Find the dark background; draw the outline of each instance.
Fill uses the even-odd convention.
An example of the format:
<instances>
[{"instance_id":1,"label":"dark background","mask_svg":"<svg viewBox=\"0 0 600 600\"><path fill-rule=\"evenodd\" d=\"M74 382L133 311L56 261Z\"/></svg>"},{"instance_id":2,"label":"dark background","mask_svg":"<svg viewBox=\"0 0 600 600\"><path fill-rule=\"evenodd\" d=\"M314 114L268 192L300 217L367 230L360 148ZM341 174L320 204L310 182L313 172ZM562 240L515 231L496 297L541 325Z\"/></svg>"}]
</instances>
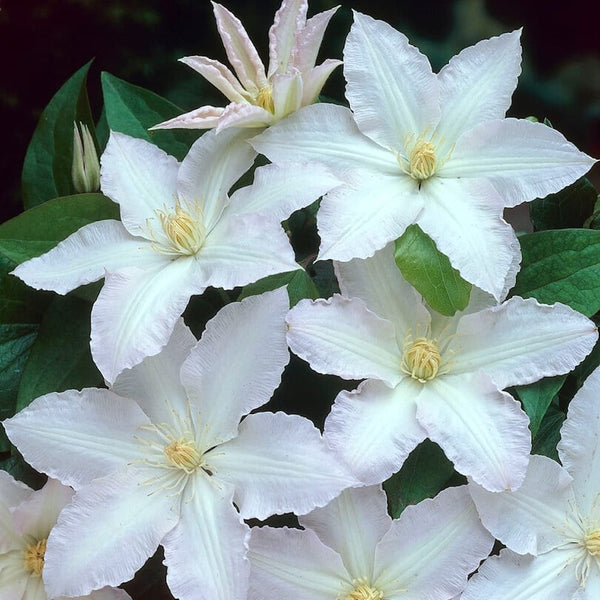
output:
<instances>
[{"instance_id":1,"label":"dark background","mask_svg":"<svg viewBox=\"0 0 600 600\"><path fill-rule=\"evenodd\" d=\"M88 81L92 108L98 118L101 106L99 75L102 70L157 92L187 110L206 104L225 105L221 95L189 68L175 61L182 56L200 54L226 62L209 0L0 0L0 123L1 127L0 194L0 221L20 211L20 173L27 144L44 107L63 82L88 60L95 58ZM379 0L342 0L326 34L320 57L341 58L344 40L351 23L351 8L387 21L409 36L429 57L436 71L459 49L492 35L523 26L524 65L520 83L509 114L519 117L531 116L546 117L581 149L594 156L600 156L600 47L594 0L571 0L567 3L515 0L443 0L435 2L400 0L392 3ZM267 31L280 0L222 1L242 20L263 58L267 59ZM343 74L339 68L323 90L325 95L341 100L343 96ZM311 0L309 16L336 5L335 0Z\"/></svg>"}]
</instances>

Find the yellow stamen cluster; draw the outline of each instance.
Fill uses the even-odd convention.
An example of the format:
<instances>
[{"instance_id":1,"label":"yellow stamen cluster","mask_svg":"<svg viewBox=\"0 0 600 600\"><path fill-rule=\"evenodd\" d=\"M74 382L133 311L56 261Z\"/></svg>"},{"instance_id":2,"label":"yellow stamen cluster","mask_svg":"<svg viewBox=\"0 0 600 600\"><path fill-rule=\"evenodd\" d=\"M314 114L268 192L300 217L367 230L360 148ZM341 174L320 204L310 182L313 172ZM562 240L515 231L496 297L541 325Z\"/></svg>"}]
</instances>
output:
<instances>
[{"instance_id":1,"label":"yellow stamen cluster","mask_svg":"<svg viewBox=\"0 0 600 600\"><path fill-rule=\"evenodd\" d=\"M266 86L260 89L256 98L256 105L257 105L273 114L275 110L271 84Z\"/></svg>"},{"instance_id":2,"label":"yellow stamen cluster","mask_svg":"<svg viewBox=\"0 0 600 600\"><path fill-rule=\"evenodd\" d=\"M436 340L429 339L424 337L419 337L413 340L409 335L404 343L401 370L420 382L424 383L435 378L440 369L441 361L441 355Z\"/></svg>"},{"instance_id":3,"label":"yellow stamen cluster","mask_svg":"<svg viewBox=\"0 0 600 600\"><path fill-rule=\"evenodd\" d=\"M201 214L195 219L177 202L174 212L169 212L157 211L164 231L172 245L176 253L186 255L192 256L198 253L203 246L206 238L206 232Z\"/></svg>"},{"instance_id":4,"label":"yellow stamen cluster","mask_svg":"<svg viewBox=\"0 0 600 600\"><path fill-rule=\"evenodd\" d=\"M584 541L585 547L589 554L595 556L600 554L600 529L594 530L586 536Z\"/></svg>"},{"instance_id":5,"label":"yellow stamen cluster","mask_svg":"<svg viewBox=\"0 0 600 600\"><path fill-rule=\"evenodd\" d=\"M345 600L384 600L383 592L376 589L365 583L361 582L348 594Z\"/></svg>"},{"instance_id":6,"label":"yellow stamen cluster","mask_svg":"<svg viewBox=\"0 0 600 600\"><path fill-rule=\"evenodd\" d=\"M415 145L410 153L409 157L408 174L414 179L420 182L430 178L435 172L437 164L435 149L434 144L429 141L420 139Z\"/></svg>"},{"instance_id":7,"label":"yellow stamen cluster","mask_svg":"<svg viewBox=\"0 0 600 600\"><path fill-rule=\"evenodd\" d=\"M38 577L41 576L44 564L44 559L47 540L44 539L30 544L24 552L24 568L33 575Z\"/></svg>"},{"instance_id":8,"label":"yellow stamen cluster","mask_svg":"<svg viewBox=\"0 0 600 600\"><path fill-rule=\"evenodd\" d=\"M181 439L172 441L169 445L165 446L163 452L168 461L174 466L184 471L185 473L190 474L196 470L202 463L202 456L198 450L194 441L183 438L179 438Z\"/></svg>"}]
</instances>

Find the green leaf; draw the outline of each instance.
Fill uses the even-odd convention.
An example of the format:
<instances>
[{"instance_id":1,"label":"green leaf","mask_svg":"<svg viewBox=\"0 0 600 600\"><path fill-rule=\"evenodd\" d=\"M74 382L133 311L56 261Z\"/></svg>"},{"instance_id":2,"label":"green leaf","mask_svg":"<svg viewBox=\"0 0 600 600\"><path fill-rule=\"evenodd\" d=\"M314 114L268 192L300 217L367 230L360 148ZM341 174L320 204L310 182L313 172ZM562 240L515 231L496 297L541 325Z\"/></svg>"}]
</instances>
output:
<instances>
[{"instance_id":1,"label":"green leaf","mask_svg":"<svg viewBox=\"0 0 600 600\"><path fill-rule=\"evenodd\" d=\"M533 437L537 434L542 421L553 399L561 388L567 376L565 375L555 377L545 378L535 383L525 386L516 387L515 390L530 420L530 430Z\"/></svg>"},{"instance_id":2,"label":"green leaf","mask_svg":"<svg viewBox=\"0 0 600 600\"><path fill-rule=\"evenodd\" d=\"M554 229L580 228L592 214L596 200L597 193L594 187L587 178L583 177L574 183L555 194L551 194L542 199L537 199L530 203L530 215L535 231Z\"/></svg>"},{"instance_id":3,"label":"green leaf","mask_svg":"<svg viewBox=\"0 0 600 600\"><path fill-rule=\"evenodd\" d=\"M29 404L33 399L50 392L89 387L103 387L103 379L92 360L89 346L91 305L73 295L56 296L47 311L41 324L38 336L33 344L23 371L17 397L17 409L20 410Z\"/></svg>"},{"instance_id":4,"label":"green leaf","mask_svg":"<svg viewBox=\"0 0 600 600\"><path fill-rule=\"evenodd\" d=\"M416 225L410 225L401 237L396 241L395 250L395 257L396 263L405 278L423 297L432 309L444 315L451 316L458 310L463 310L467 305L469 300L471 285L462 278L457 270L452 267L448 258L438 250L432 239L428 236Z\"/></svg>"},{"instance_id":5,"label":"green leaf","mask_svg":"<svg viewBox=\"0 0 600 600\"><path fill-rule=\"evenodd\" d=\"M548 457L554 460L558 461L557 445L560 440L560 430L566 415L553 404L551 404L541 423L540 427L537 434L533 440L532 449L532 454L540 454Z\"/></svg>"},{"instance_id":6,"label":"green leaf","mask_svg":"<svg viewBox=\"0 0 600 600\"><path fill-rule=\"evenodd\" d=\"M101 76L105 107L106 120L110 129L152 142L177 159L182 160L188 152L191 145L199 136L199 131L183 130L160 130L149 132L149 128L163 121L182 114L183 110L153 92L126 82L104 71Z\"/></svg>"},{"instance_id":7,"label":"green leaf","mask_svg":"<svg viewBox=\"0 0 600 600\"><path fill-rule=\"evenodd\" d=\"M274 290L280 287L287 286L290 303L292 307L302 299L307 298L315 299L319 297L319 292L315 285L308 275L304 270L299 269L293 271L271 275L244 287L238 297L238 301L246 297L263 293L264 292Z\"/></svg>"},{"instance_id":8,"label":"green leaf","mask_svg":"<svg viewBox=\"0 0 600 600\"><path fill-rule=\"evenodd\" d=\"M26 154L22 176L23 201L26 209L40 204L50 199L75 193L71 179L71 169L73 154L74 121L84 122L93 134L94 128L86 88L86 78L91 62L88 62L75 73L59 90L42 113Z\"/></svg>"},{"instance_id":9,"label":"green leaf","mask_svg":"<svg viewBox=\"0 0 600 600\"><path fill-rule=\"evenodd\" d=\"M42 254L53 248L58 243L85 225L95 221L106 219L119 219L119 210L117 205L101 194L80 194L52 199L23 213L0 225L0 252L14 262L19 263Z\"/></svg>"},{"instance_id":10,"label":"green leaf","mask_svg":"<svg viewBox=\"0 0 600 600\"><path fill-rule=\"evenodd\" d=\"M24 365L37 334L38 328L37 324L0 324L0 420L10 417L14 414L18 387ZM6 451L11 449L3 430L0 430L0 451Z\"/></svg>"},{"instance_id":11,"label":"green leaf","mask_svg":"<svg viewBox=\"0 0 600 600\"><path fill-rule=\"evenodd\" d=\"M452 462L448 460L439 446L430 440L426 439L414 449L404 463L400 471L394 475L383 484L388 497L388 508L392 518L397 518L407 506L417 503L426 498L431 498L444 488L454 473L454 468Z\"/></svg>"},{"instance_id":12,"label":"green leaf","mask_svg":"<svg viewBox=\"0 0 600 600\"><path fill-rule=\"evenodd\" d=\"M561 302L590 317L600 309L600 231L580 229L542 231L524 235L519 238L522 254L522 266L511 294L526 297L534 297L540 302L549 304Z\"/></svg>"}]
</instances>

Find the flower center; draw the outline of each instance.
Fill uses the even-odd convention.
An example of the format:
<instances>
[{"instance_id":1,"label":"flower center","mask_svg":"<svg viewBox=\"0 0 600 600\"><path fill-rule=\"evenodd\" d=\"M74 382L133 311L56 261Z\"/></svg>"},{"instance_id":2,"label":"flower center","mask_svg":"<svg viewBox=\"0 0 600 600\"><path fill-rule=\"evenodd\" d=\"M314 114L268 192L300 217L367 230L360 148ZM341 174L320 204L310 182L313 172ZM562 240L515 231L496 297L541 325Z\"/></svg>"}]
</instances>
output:
<instances>
[{"instance_id":1,"label":"flower center","mask_svg":"<svg viewBox=\"0 0 600 600\"><path fill-rule=\"evenodd\" d=\"M35 543L31 543L24 552L24 568L34 576L40 577L41 575L44 564L44 559L46 548L47 539L45 538Z\"/></svg>"},{"instance_id":2,"label":"flower center","mask_svg":"<svg viewBox=\"0 0 600 600\"><path fill-rule=\"evenodd\" d=\"M274 102L272 94L272 85L267 85L267 86L260 88L256 100L256 105L257 105L273 114L274 112Z\"/></svg>"},{"instance_id":3,"label":"flower center","mask_svg":"<svg viewBox=\"0 0 600 600\"><path fill-rule=\"evenodd\" d=\"M422 139L417 141L409 155L408 174L414 179L420 182L429 178L434 174L437 164L434 143Z\"/></svg>"},{"instance_id":4,"label":"flower center","mask_svg":"<svg viewBox=\"0 0 600 600\"><path fill-rule=\"evenodd\" d=\"M197 218L193 218L189 212L183 208L178 201L173 212L157 211L159 217L164 231L171 244L175 254L180 254L192 256L198 253L203 246L206 238L206 230L204 225L202 212L199 208Z\"/></svg>"},{"instance_id":5,"label":"flower center","mask_svg":"<svg viewBox=\"0 0 600 600\"><path fill-rule=\"evenodd\" d=\"M409 334L404 344L401 368L402 371L422 383L431 380L436 377L440 369L441 361L441 355L436 340L429 339L425 337L419 337L413 340L411 335Z\"/></svg>"},{"instance_id":6,"label":"flower center","mask_svg":"<svg viewBox=\"0 0 600 600\"><path fill-rule=\"evenodd\" d=\"M597 529L586 535L584 542L585 547L589 554L593 556L600 554L600 529Z\"/></svg>"},{"instance_id":7,"label":"flower center","mask_svg":"<svg viewBox=\"0 0 600 600\"><path fill-rule=\"evenodd\" d=\"M190 474L196 470L202 463L202 455L198 450L194 441L185 438L181 438L172 442L163 448L163 452L170 464Z\"/></svg>"},{"instance_id":8,"label":"flower center","mask_svg":"<svg viewBox=\"0 0 600 600\"><path fill-rule=\"evenodd\" d=\"M365 583L361 582L347 595L345 600L384 600L383 592L376 589Z\"/></svg>"}]
</instances>

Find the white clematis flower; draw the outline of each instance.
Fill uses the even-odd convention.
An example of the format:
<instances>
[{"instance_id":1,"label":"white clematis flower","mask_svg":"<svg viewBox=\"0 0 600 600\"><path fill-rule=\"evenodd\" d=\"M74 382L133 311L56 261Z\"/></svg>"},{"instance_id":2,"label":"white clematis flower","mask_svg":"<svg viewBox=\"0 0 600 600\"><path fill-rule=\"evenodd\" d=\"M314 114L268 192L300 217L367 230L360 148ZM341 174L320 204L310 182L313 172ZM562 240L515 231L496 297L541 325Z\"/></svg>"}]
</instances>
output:
<instances>
[{"instance_id":1,"label":"white clematis flower","mask_svg":"<svg viewBox=\"0 0 600 600\"><path fill-rule=\"evenodd\" d=\"M570 403L567 418L562 427L558 451L563 466L544 456L532 456L524 483L516 492L491 494L473 484L469 488L485 526L508 547L499 556L488 559L469 583L462 598L466 600L505 600L545 600L552 598L563 600L597 600L600 596L600 369L595 369Z\"/></svg>"},{"instance_id":2,"label":"white clematis flower","mask_svg":"<svg viewBox=\"0 0 600 600\"><path fill-rule=\"evenodd\" d=\"M577 149L558 132L539 123L505 117L520 69L521 52L518 31L483 41L457 54L439 74L433 73L429 61L401 34L385 23L357 13L344 49L344 71L347 82L346 94L351 108L324 104L307 107L253 139L251 144L273 162L310 161L327 167L345 183L327 194L321 204L318 221L321 244L319 258L346 261L356 257L364 259L402 235L408 225L416 223L427 233L465 279L499 298L521 254L513 229L502 219L503 209L555 192L581 177L595 161Z\"/></svg>"},{"instance_id":3,"label":"white clematis flower","mask_svg":"<svg viewBox=\"0 0 600 600\"><path fill-rule=\"evenodd\" d=\"M111 389L90 389L49 394L37 399L26 409L4 423L8 435L30 464L76 489L72 504L65 508L47 542L45 581L50 595L77 595L130 579L162 543L168 569L167 582L175 597L185 600L246 600L249 566L245 557L249 529L242 519L292 511L302 514L327 503L344 488L357 483L328 451L319 432L306 418L280 413L247 414L269 400L288 361L284 321L288 306L287 292L284 288L226 306L209 322L199 343L180 321L163 352L120 374Z\"/></svg>"},{"instance_id":4,"label":"white clematis flower","mask_svg":"<svg viewBox=\"0 0 600 600\"><path fill-rule=\"evenodd\" d=\"M227 191L252 165L256 154L246 141L250 130L232 130L217 136L210 131L197 141L181 164L149 142L113 132L102 158L102 192L120 205L122 222L114 220L99 221L85 226L45 254L20 265L12 272L34 288L53 290L63 294L79 286L105 277L105 284L92 310L91 347L93 358L107 381L112 383L122 370L138 364L144 357L156 354L166 343L178 318L184 310L191 295L200 294L209 286L229 289L250 283L268 275L298 269L290 244L280 224L294 210L315 200L336 182L331 177L313 170L315 176L310 185L299 186L288 177L278 179L276 166L257 170L254 184L236 191L229 199Z\"/></svg>"},{"instance_id":5,"label":"white clematis flower","mask_svg":"<svg viewBox=\"0 0 600 600\"><path fill-rule=\"evenodd\" d=\"M335 295L329 300L301 301L288 313L288 343L293 352L308 362L314 370L351 379L365 379L354 392L340 392L325 423L324 437L366 485L383 481L399 469L412 449L427 436L440 445L457 470L491 490L516 489L525 475L531 445L527 417L513 396L502 390L510 386L529 384L543 377L569 372L590 352L598 336L594 323L565 305L541 305L535 300L515 297L497 306L474 290L467 310L448 318L430 311L418 293L400 276L391 245L369 258L334 264L343 295Z\"/></svg>"},{"instance_id":6,"label":"white clematis flower","mask_svg":"<svg viewBox=\"0 0 600 600\"><path fill-rule=\"evenodd\" d=\"M0 599L5 600L44 600L48 598L42 579L42 573L45 567L45 553L47 540L60 512L71 500L73 493L72 489L50 479L39 491L34 491L4 471L0 471ZM130 600L130 596L123 590L106 587L78 599L99 600Z\"/></svg>"},{"instance_id":7,"label":"white clematis flower","mask_svg":"<svg viewBox=\"0 0 600 600\"><path fill-rule=\"evenodd\" d=\"M489 553L493 545L493 538L482 526L466 487L445 489L434 498L406 508L397 520L391 520L386 511L386 495L379 487L353 488L345 491L324 508L317 509L299 520L306 530L291 529L253 528L250 540L249 556L252 567L249 600L269 600L275 597L290 600L408 600L426 599L449 600L464 588L468 576Z\"/></svg>"},{"instance_id":8,"label":"white clematis flower","mask_svg":"<svg viewBox=\"0 0 600 600\"><path fill-rule=\"evenodd\" d=\"M225 108L204 106L159 124L151 129L187 128L199 129L216 127L218 131L230 127L266 127L304 106L315 102L328 77L342 61L330 59L315 67L318 52L326 28L337 7L318 14L307 20L308 0L283 0L269 32L269 66L266 71L257 51L240 21L222 5L212 2L219 33L235 75L226 66L215 60L200 56L185 57L179 60L196 71L222 92L230 102Z\"/></svg>"}]
</instances>

